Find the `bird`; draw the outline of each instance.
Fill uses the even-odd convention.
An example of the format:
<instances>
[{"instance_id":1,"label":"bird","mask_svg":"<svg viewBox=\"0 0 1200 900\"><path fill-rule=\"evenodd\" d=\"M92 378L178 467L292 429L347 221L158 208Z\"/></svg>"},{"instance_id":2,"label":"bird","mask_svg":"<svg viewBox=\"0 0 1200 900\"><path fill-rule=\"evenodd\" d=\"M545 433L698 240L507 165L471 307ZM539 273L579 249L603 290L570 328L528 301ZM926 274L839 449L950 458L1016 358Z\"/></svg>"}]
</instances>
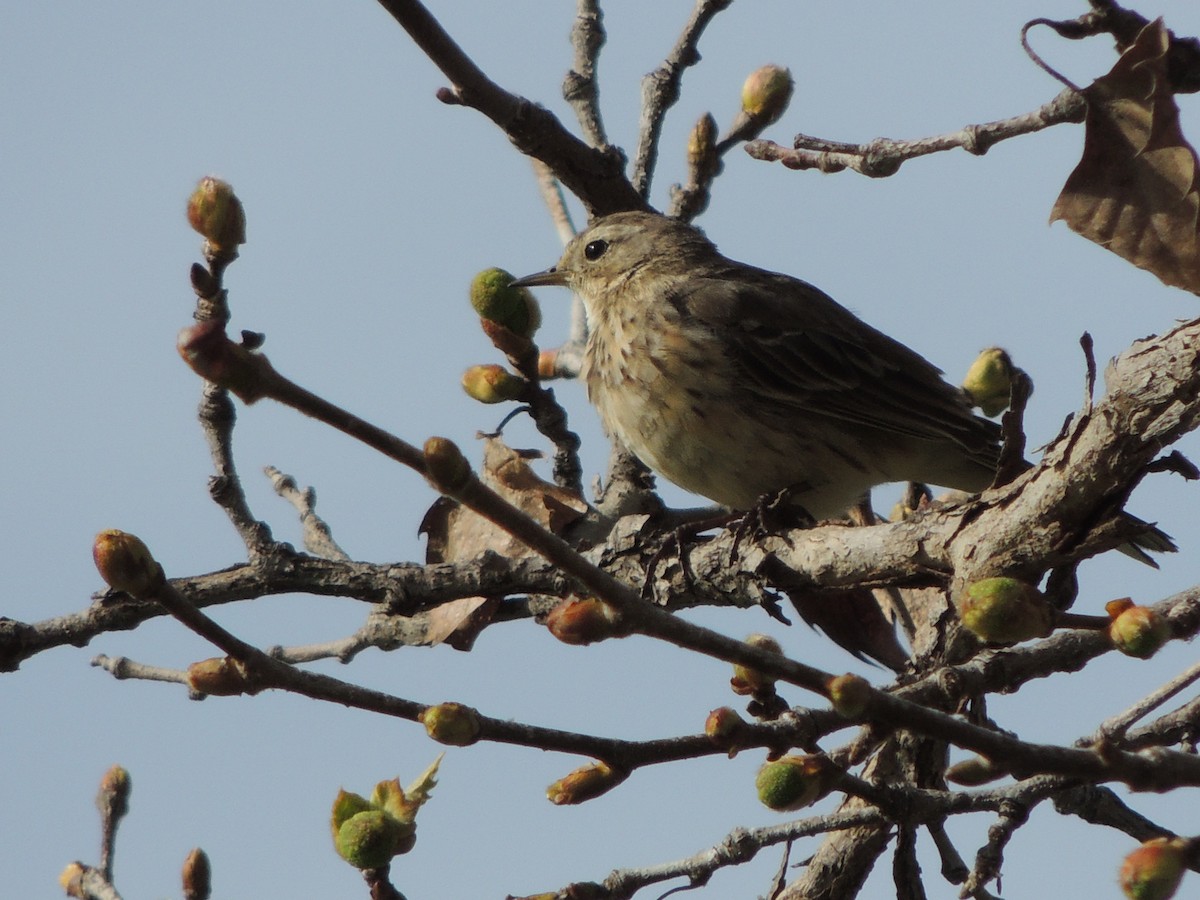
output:
<instances>
[{"instance_id":1,"label":"bird","mask_svg":"<svg viewBox=\"0 0 1200 900\"><path fill-rule=\"evenodd\" d=\"M761 508L764 499L786 492L788 500L819 520L840 516L874 486L894 482L923 482L974 494L992 485L1000 456L1002 431L996 422L975 414L968 393L944 380L942 371L915 351L873 327L809 282L728 259L696 226L654 212L628 211L599 217L569 242L555 267L514 281L517 287L568 286L582 299L590 329L579 375L606 431L655 471L680 487L737 512ZM892 638L863 643L833 609L793 596L801 615L859 656L863 651L896 669L904 657ZM1123 550L1154 565L1143 549L1174 550L1170 537L1138 519L1142 532ZM864 613L860 604L858 620L869 623L879 612Z\"/></svg>"},{"instance_id":2,"label":"bird","mask_svg":"<svg viewBox=\"0 0 1200 900\"><path fill-rule=\"evenodd\" d=\"M914 351L867 324L809 282L730 260L697 228L679 220L649 212L623 212L601 217L568 244L557 266L516 281L518 286L567 285L583 300L590 332L580 375L607 433L621 442L652 469L680 487L734 510L749 510L763 497L788 488L791 499L818 520L840 515L871 487L888 482L919 481L974 493L987 488L996 473L1001 433L997 423L974 414L966 393L942 379L942 371Z\"/></svg>"}]
</instances>

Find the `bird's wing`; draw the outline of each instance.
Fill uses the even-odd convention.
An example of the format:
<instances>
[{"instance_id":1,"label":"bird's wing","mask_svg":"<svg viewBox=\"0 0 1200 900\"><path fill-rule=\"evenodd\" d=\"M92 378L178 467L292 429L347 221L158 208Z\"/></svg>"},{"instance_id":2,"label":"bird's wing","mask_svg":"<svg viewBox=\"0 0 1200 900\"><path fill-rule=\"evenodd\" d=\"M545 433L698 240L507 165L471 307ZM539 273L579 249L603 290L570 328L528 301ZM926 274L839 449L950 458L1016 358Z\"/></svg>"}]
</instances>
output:
<instances>
[{"instance_id":1,"label":"bird's wing","mask_svg":"<svg viewBox=\"0 0 1200 900\"><path fill-rule=\"evenodd\" d=\"M994 456L999 430L996 424L973 414L963 393L942 379L940 370L918 354L866 324L811 284L787 276L739 266L688 280L674 300L684 315L712 328L720 336L748 388L782 413L793 411L809 416L827 417L921 439L954 442L983 456Z\"/></svg>"}]
</instances>

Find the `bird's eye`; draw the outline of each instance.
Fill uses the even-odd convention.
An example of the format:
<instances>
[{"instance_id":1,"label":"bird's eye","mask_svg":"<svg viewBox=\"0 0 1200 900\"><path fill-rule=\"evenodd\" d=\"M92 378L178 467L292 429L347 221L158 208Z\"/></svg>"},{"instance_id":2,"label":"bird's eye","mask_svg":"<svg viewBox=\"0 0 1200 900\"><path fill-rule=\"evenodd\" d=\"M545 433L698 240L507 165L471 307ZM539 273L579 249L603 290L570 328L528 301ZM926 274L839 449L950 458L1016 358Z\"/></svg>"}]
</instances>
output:
<instances>
[{"instance_id":1,"label":"bird's eye","mask_svg":"<svg viewBox=\"0 0 1200 900\"><path fill-rule=\"evenodd\" d=\"M584 249L584 255L587 260L594 261L598 259L605 253L608 248L608 243L603 240L593 240L586 245Z\"/></svg>"}]
</instances>

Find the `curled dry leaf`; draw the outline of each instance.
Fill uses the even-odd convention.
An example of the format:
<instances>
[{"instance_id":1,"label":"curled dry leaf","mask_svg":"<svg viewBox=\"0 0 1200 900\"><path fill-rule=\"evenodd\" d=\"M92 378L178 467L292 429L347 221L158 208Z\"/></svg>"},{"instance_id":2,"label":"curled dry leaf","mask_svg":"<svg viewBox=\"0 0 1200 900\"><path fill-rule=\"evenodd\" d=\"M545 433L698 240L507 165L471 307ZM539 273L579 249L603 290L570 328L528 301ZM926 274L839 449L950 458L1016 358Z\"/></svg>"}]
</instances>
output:
<instances>
[{"instance_id":1,"label":"curled dry leaf","mask_svg":"<svg viewBox=\"0 0 1200 900\"><path fill-rule=\"evenodd\" d=\"M481 479L509 501L557 535L587 511L587 504L571 492L541 478L531 469L527 461L535 453L510 448L498 437L486 437ZM446 497L441 497L427 511L419 530L428 536L426 561L430 563L470 561L487 551L518 560L532 554L528 548L497 525ZM469 649L474 638L490 619L498 602L495 598L467 597L441 606L430 615L428 642L434 644L444 641L460 649Z\"/></svg>"},{"instance_id":2,"label":"curled dry leaf","mask_svg":"<svg viewBox=\"0 0 1200 900\"><path fill-rule=\"evenodd\" d=\"M1076 232L1156 275L1162 282L1200 294L1200 169L1195 151L1184 137L1166 71L1170 35L1160 18L1146 26L1118 60L1111 71L1083 91L1088 103L1083 156L1067 181L1051 213L1051 221L1063 219Z\"/></svg>"}]
</instances>

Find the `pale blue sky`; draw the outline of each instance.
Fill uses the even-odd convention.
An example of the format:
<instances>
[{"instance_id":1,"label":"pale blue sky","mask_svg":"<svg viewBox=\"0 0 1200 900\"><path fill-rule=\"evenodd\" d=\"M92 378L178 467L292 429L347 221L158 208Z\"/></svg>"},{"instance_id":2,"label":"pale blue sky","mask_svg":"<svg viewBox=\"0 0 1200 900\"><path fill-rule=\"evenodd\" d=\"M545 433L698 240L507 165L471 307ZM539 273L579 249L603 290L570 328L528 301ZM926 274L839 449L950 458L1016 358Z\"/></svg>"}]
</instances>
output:
<instances>
[{"instance_id":1,"label":"pale blue sky","mask_svg":"<svg viewBox=\"0 0 1200 900\"><path fill-rule=\"evenodd\" d=\"M471 274L493 264L521 273L546 268L560 251L526 163L481 115L435 101L444 80L377 4L310 1L280 4L115 2L7 5L0 13L0 257L4 262L0 413L5 421L4 534L8 576L0 614L27 622L84 608L99 585L88 549L97 529L116 526L142 535L171 575L198 574L241 560L244 548L205 492L210 466L194 415L200 383L177 359L173 339L192 313L188 271L200 248L182 213L193 182L209 172L231 180L246 204L249 241L227 277L236 327L267 333L266 353L284 374L415 442L443 433L471 449L476 430L493 428L502 413L471 402L457 386L466 365L496 360L465 299ZM280 694L190 703L178 687L117 681L87 664L99 652L177 668L214 651L170 620L40 655L0 680L0 894L19 898L58 897L57 874L73 858L96 862L95 784L114 761L133 773L133 809L118 838L117 884L127 898L178 896L177 868L193 845L210 852L218 896L364 896L358 875L331 852L326 817L338 787L365 792L381 778L412 779L441 750L417 727ZM1081 129L1061 127L970 157L962 152L911 162L893 179L791 172L732 152L702 225L729 256L804 277L959 378L981 346L1006 345L1037 384L1028 419L1031 447L1050 439L1084 393L1079 334L1091 331L1101 363L1139 337L1196 314L1196 298L1170 289L1045 219L1082 146ZM654 202L681 176L685 133L705 109L728 122L744 75L767 61L792 67L798 85L790 111L767 135L785 144L796 131L842 140L922 136L1027 111L1056 95L1059 86L1025 59L1017 35L1027 18L1077 16L1084 0L815 4L737 2L712 25L665 130ZM638 772L617 792L579 808L552 808L542 791L578 759L483 744L449 752L413 852L393 865L395 883L411 900L518 895L692 854L718 841L730 828L782 821L753 800L756 752ZM468 655L445 648L366 653L350 667L316 667L419 701L462 700L498 717L637 738L696 733L710 708L733 702L724 666L640 639L570 649L529 624L491 628ZM240 411L235 448L253 508L284 540L300 540L294 515L257 473L269 463L318 488L321 512L352 557L376 561L420 559L416 528L433 495L419 477L288 411L263 403ZM496 81L571 118L559 96L574 3L435 4L445 26ZM1150 664L1114 658L991 704L991 712L1025 737L1069 743L1195 659L1194 648L1175 644ZM1114 873L1129 839L1062 819L1045 806L1007 849L1005 896L1115 896ZM1117 555L1085 566L1079 611L1096 612L1113 596L1154 601L1197 582L1198 488L1160 474L1138 489L1130 509L1163 525L1185 549L1154 574ZM640 78L668 52L691 3L610 3L601 96L611 139L633 148ZM283 597L213 611L220 622L259 645L306 643L352 632L368 610L356 601ZM706 611L694 617L736 636L767 629L807 663L882 679L803 626L783 629L757 612ZM1083 82L1112 64L1108 41L1069 44L1043 29L1032 36L1043 56ZM716 877L706 898L764 893L778 853ZM579 386L557 387L585 441L589 478L608 452ZM1195 832L1194 792L1135 802L1169 826ZM1191 0L1137 6L1185 35L1200 35L1200 8ZM546 344L566 328L567 294L543 291ZM980 816L952 823L960 851L971 859L990 821ZM953 898L927 845L922 856L931 898ZM1184 130L1200 140L1200 102L1181 97ZM883 859L866 897L891 895L890 861ZM528 426L515 425L513 443L540 446ZM1179 448L1200 458L1194 435Z\"/></svg>"}]
</instances>

